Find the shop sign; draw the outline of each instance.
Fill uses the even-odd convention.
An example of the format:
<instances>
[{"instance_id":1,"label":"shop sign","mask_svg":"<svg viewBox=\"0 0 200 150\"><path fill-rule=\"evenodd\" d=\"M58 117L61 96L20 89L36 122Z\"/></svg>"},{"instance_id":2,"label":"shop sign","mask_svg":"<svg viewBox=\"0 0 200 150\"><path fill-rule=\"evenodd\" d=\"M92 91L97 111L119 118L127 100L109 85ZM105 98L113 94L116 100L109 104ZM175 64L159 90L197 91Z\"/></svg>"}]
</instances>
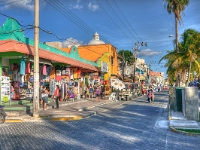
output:
<instances>
[{"instance_id":1,"label":"shop sign","mask_svg":"<svg viewBox=\"0 0 200 150\"><path fill-rule=\"evenodd\" d=\"M70 75L70 68L66 68L66 74L67 76Z\"/></svg>"},{"instance_id":2,"label":"shop sign","mask_svg":"<svg viewBox=\"0 0 200 150\"><path fill-rule=\"evenodd\" d=\"M131 69L130 68L126 68L125 70L125 74L129 76L131 72Z\"/></svg>"},{"instance_id":3,"label":"shop sign","mask_svg":"<svg viewBox=\"0 0 200 150\"><path fill-rule=\"evenodd\" d=\"M108 72L108 67L107 63L106 63L102 61L101 64L101 72Z\"/></svg>"},{"instance_id":4,"label":"shop sign","mask_svg":"<svg viewBox=\"0 0 200 150\"><path fill-rule=\"evenodd\" d=\"M93 72L95 73L90 73L89 76L98 76L98 72Z\"/></svg>"}]
</instances>

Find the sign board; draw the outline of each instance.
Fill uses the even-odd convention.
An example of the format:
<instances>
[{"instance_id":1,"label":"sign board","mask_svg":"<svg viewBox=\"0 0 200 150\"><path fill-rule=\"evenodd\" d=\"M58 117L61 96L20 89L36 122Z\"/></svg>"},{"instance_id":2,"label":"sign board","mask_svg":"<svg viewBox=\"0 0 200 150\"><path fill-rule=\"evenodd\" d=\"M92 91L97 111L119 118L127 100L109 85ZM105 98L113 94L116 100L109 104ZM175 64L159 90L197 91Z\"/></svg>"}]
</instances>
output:
<instances>
[{"instance_id":1,"label":"sign board","mask_svg":"<svg viewBox=\"0 0 200 150\"><path fill-rule=\"evenodd\" d=\"M107 63L106 63L102 61L101 62L101 71L104 72L108 72L108 67Z\"/></svg>"}]
</instances>

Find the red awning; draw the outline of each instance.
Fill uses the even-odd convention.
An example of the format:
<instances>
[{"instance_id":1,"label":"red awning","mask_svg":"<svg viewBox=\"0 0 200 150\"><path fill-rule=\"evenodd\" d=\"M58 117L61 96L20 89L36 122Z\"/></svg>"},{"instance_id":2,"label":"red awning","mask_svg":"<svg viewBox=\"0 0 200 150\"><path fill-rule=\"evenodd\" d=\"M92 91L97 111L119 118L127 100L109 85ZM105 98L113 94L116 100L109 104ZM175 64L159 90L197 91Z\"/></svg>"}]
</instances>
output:
<instances>
[{"instance_id":1,"label":"red awning","mask_svg":"<svg viewBox=\"0 0 200 150\"><path fill-rule=\"evenodd\" d=\"M39 56L40 58L44 58L50 60L59 62L69 64L72 66L73 66L90 70L94 71L98 71L98 70L95 66L85 63L79 61L71 58L68 58L64 56L42 49L39 49ZM29 45L12 40L1 40L0 43L0 52L14 52L12 51L23 53L29 55L34 55L34 47Z\"/></svg>"}]
</instances>

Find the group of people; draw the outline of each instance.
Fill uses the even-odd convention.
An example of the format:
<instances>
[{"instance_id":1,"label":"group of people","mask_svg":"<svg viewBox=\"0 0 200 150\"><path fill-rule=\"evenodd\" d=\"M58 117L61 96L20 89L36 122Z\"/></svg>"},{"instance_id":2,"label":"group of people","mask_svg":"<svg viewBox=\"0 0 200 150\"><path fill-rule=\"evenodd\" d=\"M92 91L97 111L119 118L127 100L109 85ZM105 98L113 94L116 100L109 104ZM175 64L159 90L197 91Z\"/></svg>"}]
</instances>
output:
<instances>
[{"instance_id":1,"label":"group of people","mask_svg":"<svg viewBox=\"0 0 200 150\"><path fill-rule=\"evenodd\" d=\"M105 85L100 85L102 86L98 85L94 86L90 85L91 86L85 86L84 89L84 98L91 98L96 97L96 101L99 102L101 97L102 100L103 99L105 98ZM45 87L47 86L42 86L41 89L40 95L41 93L40 104L42 108L43 106L43 110L46 110L47 109L48 97L50 97L49 92L49 90ZM59 106L59 102L61 95L60 89L58 84L57 86L56 84L56 87L53 97L56 101L56 107L58 110ZM73 89L69 89L68 93L69 97L69 99L73 99L76 98L76 93Z\"/></svg>"},{"instance_id":2,"label":"group of people","mask_svg":"<svg viewBox=\"0 0 200 150\"><path fill-rule=\"evenodd\" d=\"M85 86L84 89L84 96L85 98L89 98L93 99L91 98L96 97L96 101L99 102L101 97L101 99L104 99L105 97L105 85L100 85L102 86L98 85L93 85L95 86L89 85L91 86Z\"/></svg>"},{"instance_id":3,"label":"group of people","mask_svg":"<svg viewBox=\"0 0 200 150\"><path fill-rule=\"evenodd\" d=\"M42 86L40 94L41 94L40 103L41 107L43 107L43 110L46 110L47 108L48 99L50 95L49 94L49 90L45 87L47 86ZM61 95L59 85L56 85L55 91L53 96L56 101L56 107L58 110L59 106L60 93Z\"/></svg>"}]
</instances>

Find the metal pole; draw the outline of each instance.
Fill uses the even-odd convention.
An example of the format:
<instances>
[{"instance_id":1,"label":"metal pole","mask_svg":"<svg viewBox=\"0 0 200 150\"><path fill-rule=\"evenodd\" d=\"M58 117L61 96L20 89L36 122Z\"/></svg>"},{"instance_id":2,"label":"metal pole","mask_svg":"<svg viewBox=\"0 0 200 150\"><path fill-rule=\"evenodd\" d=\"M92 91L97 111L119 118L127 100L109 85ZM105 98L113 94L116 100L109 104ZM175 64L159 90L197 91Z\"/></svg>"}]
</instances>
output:
<instances>
[{"instance_id":1,"label":"metal pole","mask_svg":"<svg viewBox=\"0 0 200 150\"><path fill-rule=\"evenodd\" d=\"M123 77L122 75L122 80L124 83L124 75L125 63L124 50L123 51L123 71L122 69L123 73L122 71Z\"/></svg>"},{"instance_id":2,"label":"metal pole","mask_svg":"<svg viewBox=\"0 0 200 150\"><path fill-rule=\"evenodd\" d=\"M39 38L39 0L35 0L35 5L34 10L35 8L34 23L34 89L33 106L33 117L38 117L39 103L39 52L38 48Z\"/></svg>"}]
</instances>

